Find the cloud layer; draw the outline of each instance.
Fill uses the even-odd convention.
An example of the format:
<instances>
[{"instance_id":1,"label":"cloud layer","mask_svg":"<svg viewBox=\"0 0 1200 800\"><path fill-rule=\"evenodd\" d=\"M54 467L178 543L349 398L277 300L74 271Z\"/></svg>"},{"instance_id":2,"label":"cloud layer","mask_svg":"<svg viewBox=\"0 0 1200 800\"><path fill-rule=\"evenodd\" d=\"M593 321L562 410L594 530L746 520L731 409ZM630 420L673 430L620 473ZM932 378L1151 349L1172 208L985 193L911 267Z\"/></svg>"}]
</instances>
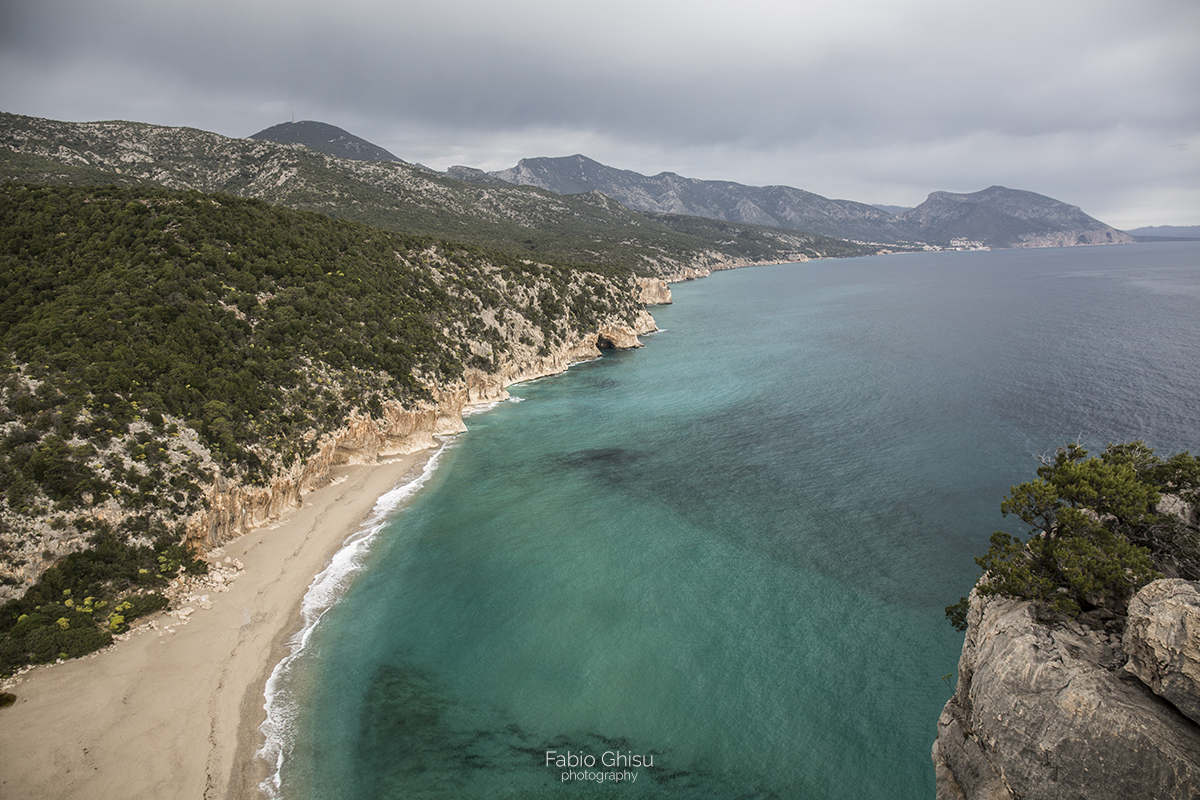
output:
<instances>
[{"instance_id":1,"label":"cloud layer","mask_svg":"<svg viewBox=\"0 0 1200 800\"><path fill-rule=\"evenodd\" d=\"M0 109L67 120L126 118L243 136L289 118L317 119L340 126L404 157L441 169L456 163L497 170L530 156L582 153L615 167L759 184L788 184L829 196L914 206L932 190L973 191L996 183L1049 194L1122 228L1148 224L1200 224L1200 22L1200 5L1192 0L1009 0L1005 4L936 0L848 0L840 4L647 0L584 4L567 0L445 0L437 4L344 0L336 4L291 0L209 0L17 0L0 6Z\"/></svg>"}]
</instances>

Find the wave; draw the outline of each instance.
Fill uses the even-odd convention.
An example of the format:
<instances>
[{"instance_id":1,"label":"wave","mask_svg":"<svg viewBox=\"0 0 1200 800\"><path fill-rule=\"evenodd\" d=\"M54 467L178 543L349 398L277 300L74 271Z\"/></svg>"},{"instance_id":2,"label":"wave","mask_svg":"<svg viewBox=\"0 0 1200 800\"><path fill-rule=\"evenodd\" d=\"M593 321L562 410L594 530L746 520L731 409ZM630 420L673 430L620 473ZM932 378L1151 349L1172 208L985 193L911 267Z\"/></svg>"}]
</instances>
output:
<instances>
[{"instance_id":1,"label":"wave","mask_svg":"<svg viewBox=\"0 0 1200 800\"><path fill-rule=\"evenodd\" d=\"M260 790L271 798L280 798L282 764L291 753L293 726L299 710L297 699L288 687L288 677L294 664L302 654L322 617L344 593L359 570L375 536L433 475L442 454L453 443L454 437L443 439L442 444L425 463L419 476L390 490L378 499L368 520L346 540L325 569L316 576L308 587L301 608L303 623L297 634L288 642L289 652L276 666L266 683L265 700L266 719L259 728L266 741L255 755L274 765L271 775L260 784Z\"/></svg>"},{"instance_id":2,"label":"wave","mask_svg":"<svg viewBox=\"0 0 1200 800\"><path fill-rule=\"evenodd\" d=\"M479 403L464 408L460 415L465 418L486 412L497 407L504 401L499 400Z\"/></svg>"}]
</instances>

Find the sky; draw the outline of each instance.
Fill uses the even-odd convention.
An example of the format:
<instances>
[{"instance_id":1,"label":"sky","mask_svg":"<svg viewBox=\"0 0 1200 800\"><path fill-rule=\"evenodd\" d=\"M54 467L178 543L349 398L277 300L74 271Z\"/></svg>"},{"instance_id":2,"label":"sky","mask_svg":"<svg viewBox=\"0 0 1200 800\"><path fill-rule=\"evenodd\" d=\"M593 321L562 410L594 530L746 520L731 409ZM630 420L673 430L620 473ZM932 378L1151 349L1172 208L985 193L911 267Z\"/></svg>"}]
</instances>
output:
<instances>
[{"instance_id":1,"label":"sky","mask_svg":"<svg viewBox=\"0 0 1200 800\"><path fill-rule=\"evenodd\" d=\"M528 157L582 154L611 166L651 175L667 171L694 178L797 187L829 197L900 206L916 206L932 191L974 192L997 184L1053 196L1121 229L1152 225L1200 225L1200 0L673 0L438 0L324 0L0 0L0 111L71 121L121 119L245 136L292 118L325 121L388 149L400 158L441 170L456 164L498 171Z\"/></svg>"}]
</instances>

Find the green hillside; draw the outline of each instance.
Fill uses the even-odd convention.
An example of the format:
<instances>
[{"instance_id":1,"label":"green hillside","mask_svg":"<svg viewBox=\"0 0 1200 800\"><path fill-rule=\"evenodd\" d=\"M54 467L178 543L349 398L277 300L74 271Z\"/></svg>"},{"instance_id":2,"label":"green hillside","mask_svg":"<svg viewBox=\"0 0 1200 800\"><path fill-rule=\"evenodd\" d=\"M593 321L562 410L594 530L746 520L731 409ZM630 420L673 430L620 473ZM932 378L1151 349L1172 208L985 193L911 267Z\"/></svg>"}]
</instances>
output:
<instances>
[{"instance_id":1,"label":"green hillside","mask_svg":"<svg viewBox=\"0 0 1200 800\"><path fill-rule=\"evenodd\" d=\"M112 613L119 592L159 579L158 556L182 566L180 521L205 505L203 490L218 472L227 480L258 485L310 454L321 435L341 427L353 411L379 417L385 401L415 402L474 368L487 372L519 350L544 354L608 320L631 322L641 308L632 297L632 273L600 273L528 263L505 255L381 230L238 197L140 187L92 189L11 185L0 187L0 504L0 580L13 588L41 562L60 563L45 576L60 601L63 589L109 606L90 606L98 620ZM60 556L84 539L108 556L99 574ZM0 633L48 601L45 591L34 587L35 600L0 609ZM33 650L0 653L10 666L25 657L42 658ZM42 621L75 631L68 616ZM59 573L80 572L75 586ZM98 511L118 523L97 523Z\"/></svg>"},{"instance_id":2,"label":"green hillside","mask_svg":"<svg viewBox=\"0 0 1200 800\"><path fill-rule=\"evenodd\" d=\"M640 214L597 192L564 197L532 186L477 186L416 165L340 158L303 147L256 139L234 139L203 131L127 122L71 123L0 113L0 181L76 185L149 185L233 194L364 223L388 230L478 245L546 262L617 267L655 276L725 262L786 261L791 259L864 255L876 250L842 240L794 231L691 217Z\"/></svg>"}]
</instances>

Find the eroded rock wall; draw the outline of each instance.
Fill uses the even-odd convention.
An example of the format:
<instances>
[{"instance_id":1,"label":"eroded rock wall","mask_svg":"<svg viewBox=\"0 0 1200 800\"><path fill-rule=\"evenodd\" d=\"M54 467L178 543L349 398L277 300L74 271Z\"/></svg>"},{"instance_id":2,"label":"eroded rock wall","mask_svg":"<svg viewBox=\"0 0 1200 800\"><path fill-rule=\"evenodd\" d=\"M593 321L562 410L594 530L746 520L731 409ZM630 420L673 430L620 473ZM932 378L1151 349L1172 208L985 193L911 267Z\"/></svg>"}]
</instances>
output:
<instances>
[{"instance_id":1,"label":"eroded rock wall","mask_svg":"<svg viewBox=\"0 0 1200 800\"><path fill-rule=\"evenodd\" d=\"M1194 722L1200 725L1200 585L1182 579L1166 579L1157 581L1143 588L1130 603L1124 642L1130 659L1124 668Z\"/></svg>"},{"instance_id":2,"label":"eroded rock wall","mask_svg":"<svg viewBox=\"0 0 1200 800\"><path fill-rule=\"evenodd\" d=\"M653 318L644 310L637 315L633 325L610 321L594 331L541 357L527 349L489 373L468 368L462 379L448 386L431 388L433 400L406 407L394 401L385 402L383 417L376 419L354 414L344 427L318 440L314 454L285 473L274 477L267 486L245 486L218 477L208 491L208 508L192 516L187 523L187 539L200 552L215 548L301 504L302 494L328 483L333 467L346 464L373 464L384 458L436 447L438 436L452 435L466 430L461 415L471 406L509 398L507 388L513 384L563 372L573 363L600 356L600 347L622 349L642 346L637 336L657 330Z\"/></svg>"},{"instance_id":3,"label":"eroded rock wall","mask_svg":"<svg viewBox=\"0 0 1200 800\"><path fill-rule=\"evenodd\" d=\"M1106 627L1090 628L1073 621L1039 619L1037 609L1028 602L972 595L956 690L940 717L932 754L937 776L937 800L1069 800L1128 800L1139 797L1190 800L1200 795L1200 726L1124 668L1137 633L1122 631L1118 619ZM1163 605L1162 597L1180 599L1183 593L1149 585L1139 595L1164 629L1177 630L1164 620L1179 616L1179 608Z\"/></svg>"}]
</instances>

